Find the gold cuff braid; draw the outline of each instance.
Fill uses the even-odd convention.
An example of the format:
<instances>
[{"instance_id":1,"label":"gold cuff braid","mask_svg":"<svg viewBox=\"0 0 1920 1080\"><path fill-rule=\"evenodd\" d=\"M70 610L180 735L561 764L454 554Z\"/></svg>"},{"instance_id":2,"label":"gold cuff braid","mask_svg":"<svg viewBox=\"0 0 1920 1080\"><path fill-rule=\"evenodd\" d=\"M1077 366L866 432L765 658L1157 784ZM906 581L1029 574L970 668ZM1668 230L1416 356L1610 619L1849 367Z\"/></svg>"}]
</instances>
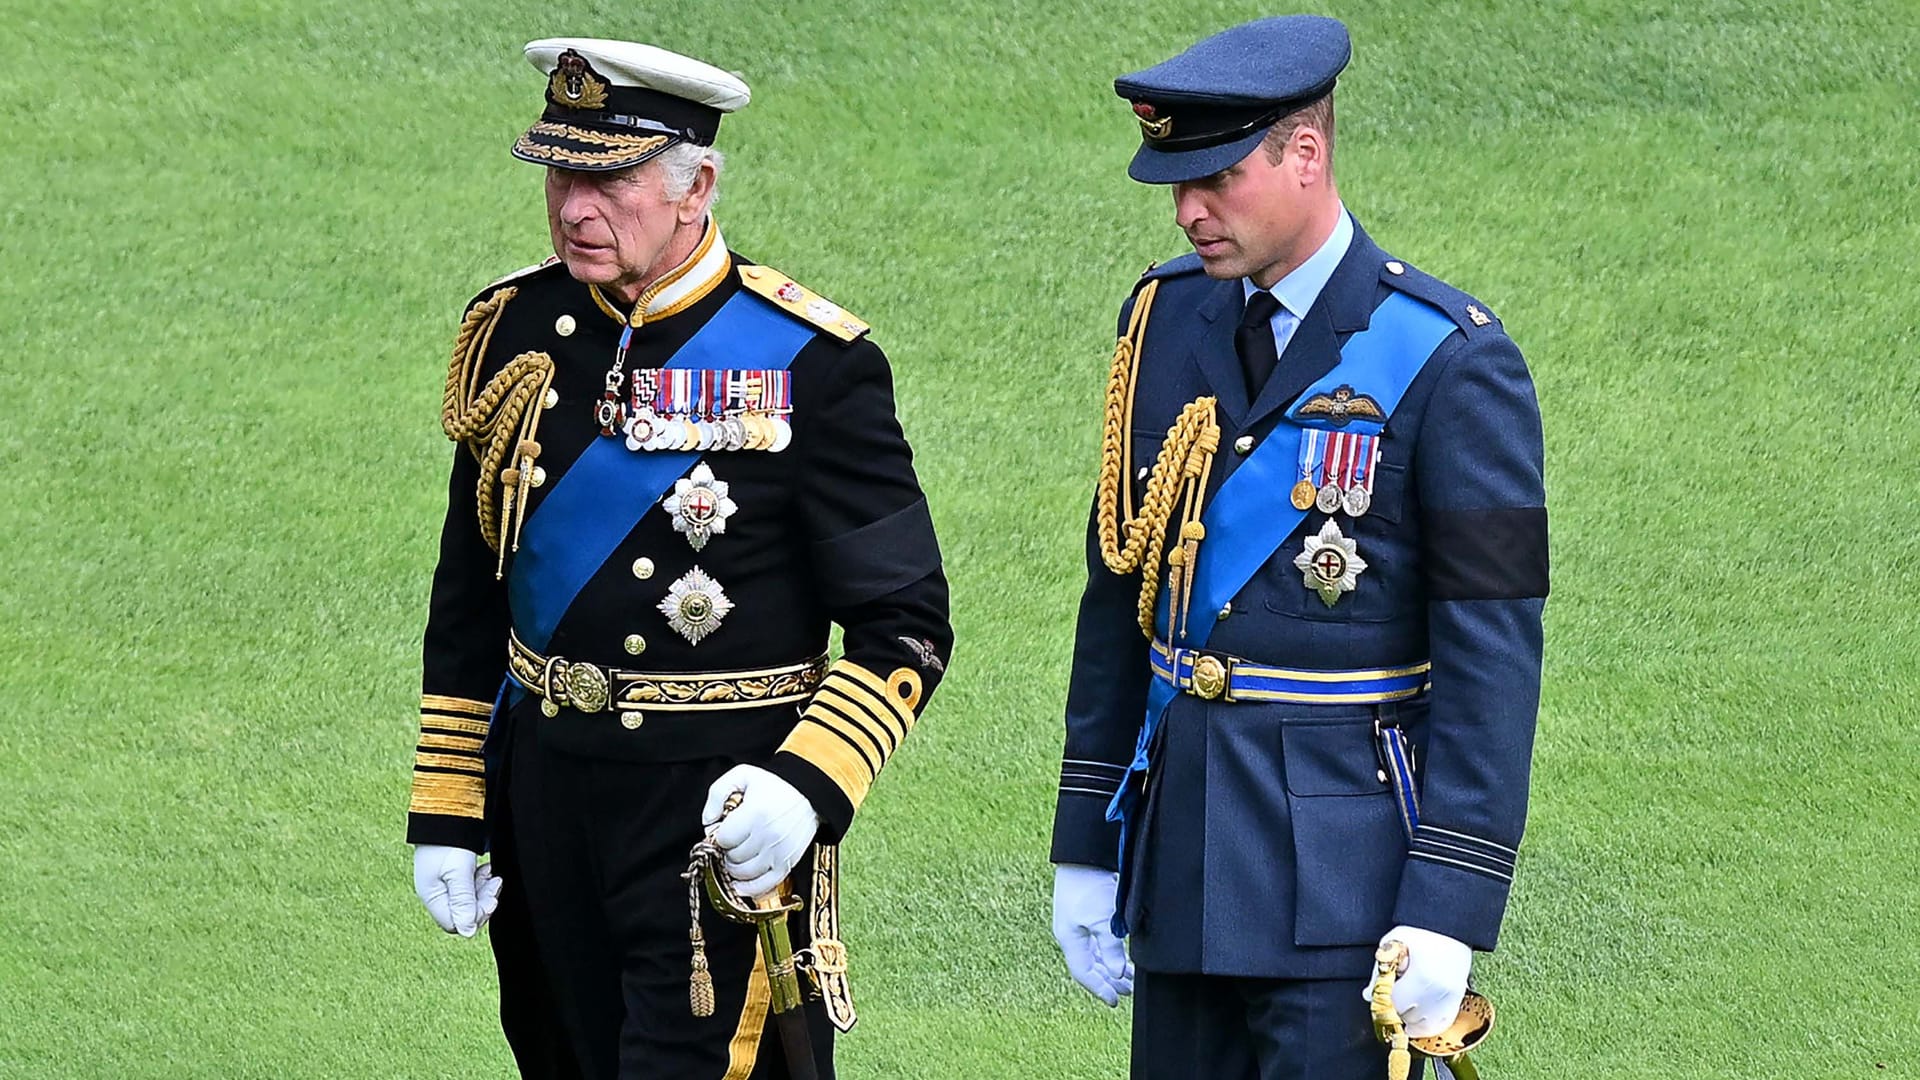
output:
<instances>
[{"instance_id":1,"label":"gold cuff braid","mask_svg":"<svg viewBox=\"0 0 1920 1080\"><path fill-rule=\"evenodd\" d=\"M516 548L539 449L535 434L554 375L554 364L548 353L530 352L519 354L481 388L479 384L485 353L505 306L518 292L512 285L496 290L471 308L463 318L452 353L443 400L442 427L448 438L465 444L481 466L477 489L478 521L483 538L499 557L495 576L503 571L506 551ZM512 464L501 467L511 451Z\"/></svg>"},{"instance_id":2,"label":"gold cuff braid","mask_svg":"<svg viewBox=\"0 0 1920 1080\"><path fill-rule=\"evenodd\" d=\"M1160 283L1155 279L1142 288L1132 310L1127 328L1115 345L1106 394L1095 522L1102 560L1113 574L1143 574L1136 618L1145 636L1153 637L1154 610L1160 583L1160 565L1176 498L1185 491L1186 512L1180 540L1188 550L1174 558L1177 572L1188 574L1202 533L1198 513L1220 436L1212 397L1202 397L1186 405L1168 432L1150 473L1138 516L1132 507L1132 411L1141 350L1147 322Z\"/></svg>"}]
</instances>

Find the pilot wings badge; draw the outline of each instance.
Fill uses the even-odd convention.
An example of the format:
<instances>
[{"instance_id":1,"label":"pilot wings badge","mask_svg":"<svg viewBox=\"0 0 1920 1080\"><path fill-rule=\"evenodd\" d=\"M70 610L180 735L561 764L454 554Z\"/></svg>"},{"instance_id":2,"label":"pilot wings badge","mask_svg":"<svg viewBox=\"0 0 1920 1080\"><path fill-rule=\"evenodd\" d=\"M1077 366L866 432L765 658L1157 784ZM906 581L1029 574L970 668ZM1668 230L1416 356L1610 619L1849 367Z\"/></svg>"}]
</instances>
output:
<instances>
[{"instance_id":1,"label":"pilot wings badge","mask_svg":"<svg viewBox=\"0 0 1920 1080\"><path fill-rule=\"evenodd\" d=\"M1356 393L1350 385L1343 384L1335 388L1331 394L1324 393L1316 394L1297 409L1294 414L1296 419L1314 417L1325 418L1332 426L1341 427L1356 419L1367 420L1384 423L1387 417L1376 401L1368 395Z\"/></svg>"}]
</instances>

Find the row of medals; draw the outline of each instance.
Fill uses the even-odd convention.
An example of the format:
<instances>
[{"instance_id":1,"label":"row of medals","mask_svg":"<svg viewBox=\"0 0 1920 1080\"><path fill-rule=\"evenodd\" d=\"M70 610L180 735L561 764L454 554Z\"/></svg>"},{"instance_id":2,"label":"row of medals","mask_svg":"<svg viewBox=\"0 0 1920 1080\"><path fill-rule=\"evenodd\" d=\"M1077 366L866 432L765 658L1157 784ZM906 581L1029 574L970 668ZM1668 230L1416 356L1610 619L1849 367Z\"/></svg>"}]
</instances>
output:
<instances>
[{"instance_id":1,"label":"row of medals","mask_svg":"<svg viewBox=\"0 0 1920 1080\"><path fill-rule=\"evenodd\" d=\"M1330 479L1316 488L1310 479L1303 478L1296 483L1291 492L1291 503L1295 509L1303 511L1314 509L1329 515L1343 511L1353 518L1364 516L1371 508L1371 497L1365 486L1357 483L1343 488L1336 480Z\"/></svg>"},{"instance_id":2,"label":"row of medals","mask_svg":"<svg viewBox=\"0 0 1920 1080\"><path fill-rule=\"evenodd\" d=\"M647 408L634 411L623 423L606 424L602 427L617 427L625 433L627 449L635 451L752 451L782 452L790 445L792 434L791 423L782 416L750 412L713 420L682 416L662 417Z\"/></svg>"}]
</instances>

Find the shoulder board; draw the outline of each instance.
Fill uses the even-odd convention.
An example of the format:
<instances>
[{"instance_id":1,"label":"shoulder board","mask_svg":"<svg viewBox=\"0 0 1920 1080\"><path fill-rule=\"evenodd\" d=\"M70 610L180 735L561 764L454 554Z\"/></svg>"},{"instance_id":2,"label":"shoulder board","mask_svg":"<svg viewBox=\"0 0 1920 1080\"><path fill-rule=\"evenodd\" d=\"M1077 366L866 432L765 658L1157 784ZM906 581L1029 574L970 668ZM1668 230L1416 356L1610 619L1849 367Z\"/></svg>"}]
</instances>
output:
<instances>
[{"instance_id":1,"label":"shoulder board","mask_svg":"<svg viewBox=\"0 0 1920 1080\"><path fill-rule=\"evenodd\" d=\"M507 283L530 275L560 262L559 256L549 256L545 261L526 266L495 279L484 288L491 289Z\"/></svg>"},{"instance_id":2,"label":"shoulder board","mask_svg":"<svg viewBox=\"0 0 1920 1080\"><path fill-rule=\"evenodd\" d=\"M1396 259L1388 259L1383 266L1380 280L1395 290L1414 297L1438 309L1455 323L1470 338L1503 331L1503 327L1487 306L1469 294Z\"/></svg>"},{"instance_id":3,"label":"shoulder board","mask_svg":"<svg viewBox=\"0 0 1920 1080\"><path fill-rule=\"evenodd\" d=\"M844 343L851 343L870 331L870 325L822 296L799 284L781 272L769 266L749 264L739 266L742 283L745 287L793 317Z\"/></svg>"},{"instance_id":4,"label":"shoulder board","mask_svg":"<svg viewBox=\"0 0 1920 1080\"><path fill-rule=\"evenodd\" d=\"M1201 271L1202 263L1197 253L1190 252L1163 263L1151 264L1139 279L1141 283L1151 280L1163 279Z\"/></svg>"}]
</instances>

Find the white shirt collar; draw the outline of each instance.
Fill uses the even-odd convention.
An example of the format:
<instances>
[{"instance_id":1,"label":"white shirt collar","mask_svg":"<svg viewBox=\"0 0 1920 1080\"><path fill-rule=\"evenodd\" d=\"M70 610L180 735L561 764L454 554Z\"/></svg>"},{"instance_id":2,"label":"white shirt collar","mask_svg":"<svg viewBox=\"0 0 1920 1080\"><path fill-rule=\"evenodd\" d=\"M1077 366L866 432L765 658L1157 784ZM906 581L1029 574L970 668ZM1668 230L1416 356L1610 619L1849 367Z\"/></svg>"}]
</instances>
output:
<instances>
[{"instance_id":1,"label":"white shirt collar","mask_svg":"<svg viewBox=\"0 0 1920 1080\"><path fill-rule=\"evenodd\" d=\"M1349 249L1354 233L1353 223L1343 204L1334 227L1329 236L1310 257L1280 280L1269 290L1295 318L1303 318L1323 290ZM1243 278L1243 299L1249 299L1258 288L1250 278Z\"/></svg>"}]
</instances>

